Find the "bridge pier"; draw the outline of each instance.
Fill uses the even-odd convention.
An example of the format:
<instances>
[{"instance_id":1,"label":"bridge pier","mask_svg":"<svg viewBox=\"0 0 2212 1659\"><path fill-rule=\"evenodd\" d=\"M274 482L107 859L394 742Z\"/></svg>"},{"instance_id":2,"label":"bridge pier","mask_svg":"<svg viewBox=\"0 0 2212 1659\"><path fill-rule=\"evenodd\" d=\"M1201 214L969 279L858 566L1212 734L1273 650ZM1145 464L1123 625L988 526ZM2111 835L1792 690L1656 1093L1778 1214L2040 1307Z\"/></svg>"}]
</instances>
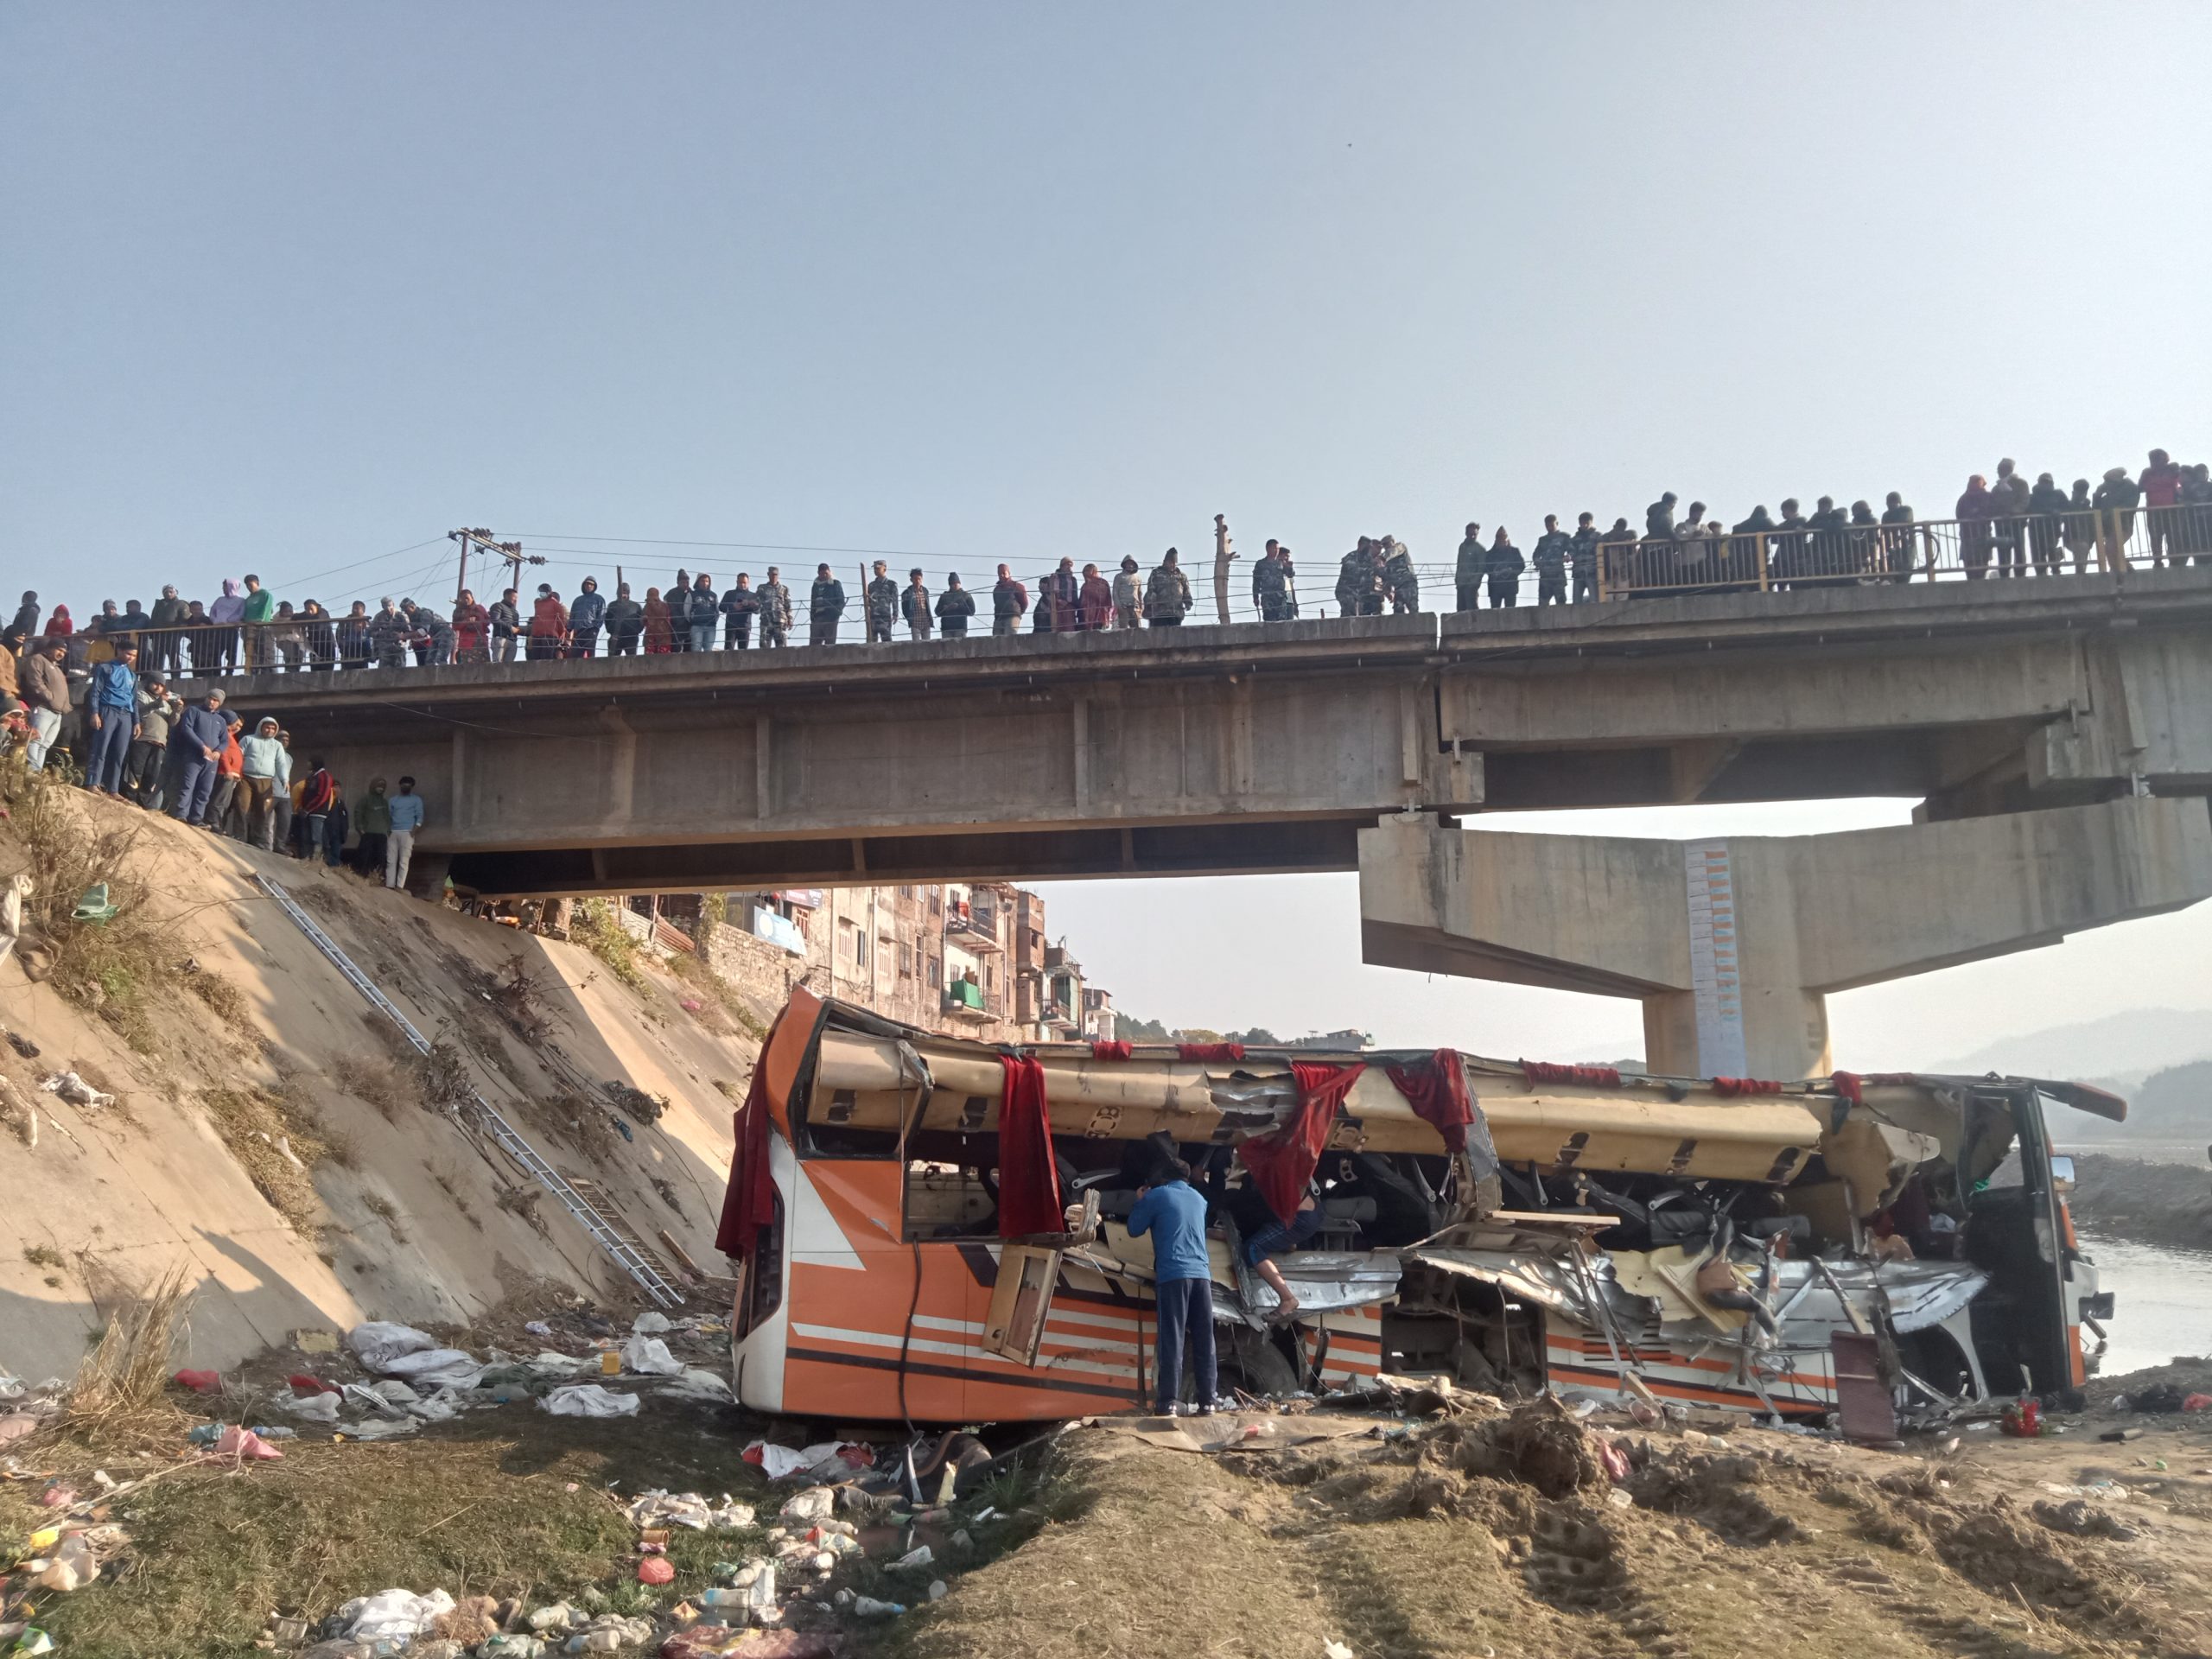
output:
<instances>
[{"instance_id":1,"label":"bridge pier","mask_svg":"<svg viewBox=\"0 0 2212 1659\"><path fill-rule=\"evenodd\" d=\"M2059 941L2069 932L2183 907L2212 894L2212 816L2204 799L2140 797L2075 807L1801 837L1739 837L1693 842L1485 832L1445 827L1429 814L1391 817L1358 836L1364 960L1372 963L1634 998L1644 1006L1647 1066L1662 1075L1801 1078L1833 1071L1824 998L1831 993Z\"/></svg>"}]
</instances>

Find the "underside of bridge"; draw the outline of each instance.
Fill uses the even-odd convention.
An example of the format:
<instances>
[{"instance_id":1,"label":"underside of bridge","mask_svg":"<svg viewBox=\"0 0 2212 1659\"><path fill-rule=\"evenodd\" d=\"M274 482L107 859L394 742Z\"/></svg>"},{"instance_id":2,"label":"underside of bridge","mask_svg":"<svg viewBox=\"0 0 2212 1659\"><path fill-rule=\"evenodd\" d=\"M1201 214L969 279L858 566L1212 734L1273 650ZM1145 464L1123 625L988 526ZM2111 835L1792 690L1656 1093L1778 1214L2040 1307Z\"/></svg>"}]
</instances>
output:
<instances>
[{"instance_id":1,"label":"underside of bridge","mask_svg":"<svg viewBox=\"0 0 2212 1659\"><path fill-rule=\"evenodd\" d=\"M485 894L717 890L902 880L1350 870L1360 867L1359 831L1393 816L1901 795L1933 823L2212 787L2212 569L2066 579L1693 597L1545 609L833 648L257 677L229 683L235 708L285 720L297 755L327 759L349 790L410 773L429 805L417 862Z\"/></svg>"}]
</instances>

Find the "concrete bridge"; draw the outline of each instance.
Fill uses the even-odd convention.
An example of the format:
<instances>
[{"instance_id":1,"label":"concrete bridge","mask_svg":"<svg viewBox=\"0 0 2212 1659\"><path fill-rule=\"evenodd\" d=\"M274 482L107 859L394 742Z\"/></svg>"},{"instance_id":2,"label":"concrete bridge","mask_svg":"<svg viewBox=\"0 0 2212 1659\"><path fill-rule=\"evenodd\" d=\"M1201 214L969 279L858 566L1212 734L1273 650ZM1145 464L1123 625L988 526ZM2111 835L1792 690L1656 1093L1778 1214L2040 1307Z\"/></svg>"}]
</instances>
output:
<instances>
[{"instance_id":1,"label":"concrete bridge","mask_svg":"<svg viewBox=\"0 0 2212 1659\"><path fill-rule=\"evenodd\" d=\"M1458 817L1486 811L1898 795L1921 798L1923 825L2164 797L2152 811L2093 812L2056 839L2005 830L1904 841L1883 864L1929 875L1916 903L1938 918L1967 889L1942 879L1948 859L2006 857L2022 893L2096 841L2104 866L2148 872L2075 904L2028 908L2016 929L1963 928L1981 954L2212 893L2212 569L1700 596L1548 609L733 653L261 677L229 683L235 707L284 719L298 756L327 755L349 787L411 772L429 808L417 867L488 893L689 891L892 880L1361 869L1370 960L1678 1000L1711 965L1614 972L1560 938L1520 938L1503 914L1459 903L1435 871L1499 888L1557 879L1498 838L1478 856L1410 855L1402 814L1429 814L1422 836L1459 838ZM1630 857L1597 890L1680 907L1684 869ZM1801 1073L1826 1052L1824 1028L1785 1043L1751 1039L1739 1063L1774 1075ZM1707 1072L1738 1054L1668 1006L1667 1028L1694 1035L1653 1049ZM1867 978L1793 967L1790 996ZM1940 942L1899 964L1961 958Z\"/></svg>"}]
</instances>

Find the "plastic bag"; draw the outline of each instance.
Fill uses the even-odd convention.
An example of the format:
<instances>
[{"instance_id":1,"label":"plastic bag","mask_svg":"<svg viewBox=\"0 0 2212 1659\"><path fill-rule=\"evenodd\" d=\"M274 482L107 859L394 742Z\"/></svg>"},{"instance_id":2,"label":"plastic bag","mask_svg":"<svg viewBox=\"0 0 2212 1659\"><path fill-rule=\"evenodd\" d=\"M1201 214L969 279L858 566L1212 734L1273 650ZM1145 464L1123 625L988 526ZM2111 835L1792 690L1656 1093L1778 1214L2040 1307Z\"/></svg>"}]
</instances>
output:
<instances>
[{"instance_id":1,"label":"plastic bag","mask_svg":"<svg viewBox=\"0 0 2212 1659\"><path fill-rule=\"evenodd\" d=\"M658 1335L671 1330L671 1324L665 1315L651 1310L639 1313L633 1321L633 1333L642 1335Z\"/></svg>"},{"instance_id":2,"label":"plastic bag","mask_svg":"<svg viewBox=\"0 0 2212 1659\"><path fill-rule=\"evenodd\" d=\"M685 1369L680 1361L675 1358L665 1343L656 1337L637 1335L623 1345L622 1357L625 1370L639 1375L681 1376Z\"/></svg>"},{"instance_id":3,"label":"plastic bag","mask_svg":"<svg viewBox=\"0 0 2212 1659\"><path fill-rule=\"evenodd\" d=\"M433 1349L396 1356L381 1365L370 1368L404 1379L421 1389L435 1390L445 1388L474 1389L486 1367L462 1351L449 1349Z\"/></svg>"},{"instance_id":4,"label":"plastic bag","mask_svg":"<svg viewBox=\"0 0 2212 1659\"><path fill-rule=\"evenodd\" d=\"M435 1339L422 1331L396 1324L368 1321L352 1329L346 1338L346 1345L369 1370L381 1372L389 1369L389 1362L399 1357L436 1348Z\"/></svg>"},{"instance_id":5,"label":"plastic bag","mask_svg":"<svg viewBox=\"0 0 2212 1659\"><path fill-rule=\"evenodd\" d=\"M557 1389L539 1401L541 1407L554 1414L599 1418L637 1415L640 1403L637 1395L613 1393L596 1384L583 1384Z\"/></svg>"},{"instance_id":6,"label":"plastic bag","mask_svg":"<svg viewBox=\"0 0 2212 1659\"><path fill-rule=\"evenodd\" d=\"M338 1611L346 1636L358 1640L410 1639L424 1633L438 1618L454 1610L454 1599L442 1588L420 1596L403 1588L395 1588L346 1603Z\"/></svg>"}]
</instances>

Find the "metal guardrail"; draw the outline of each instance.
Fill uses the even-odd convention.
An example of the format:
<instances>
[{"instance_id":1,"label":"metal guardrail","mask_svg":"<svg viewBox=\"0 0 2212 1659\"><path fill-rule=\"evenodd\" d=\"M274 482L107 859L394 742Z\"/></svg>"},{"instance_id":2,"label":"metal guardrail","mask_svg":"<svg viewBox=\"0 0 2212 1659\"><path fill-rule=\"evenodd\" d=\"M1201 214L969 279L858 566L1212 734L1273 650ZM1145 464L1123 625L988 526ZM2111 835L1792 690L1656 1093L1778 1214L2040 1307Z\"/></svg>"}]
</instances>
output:
<instances>
[{"instance_id":1,"label":"metal guardrail","mask_svg":"<svg viewBox=\"0 0 2212 1659\"><path fill-rule=\"evenodd\" d=\"M593 1240L661 1307L680 1306L685 1299L626 1237L624 1230L597 1209L479 1093L470 1091L475 1123L505 1154L565 1206ZM302 932L362 995L392 1022L417 1052L427 1056L432 1046L414 1025L282 886L257 872L256 880Z\"/></svg>"},{"instance_id":2,"label":"metal guardrail","mask_svg":"<svg viewBox=\"0 0 2212 1659\"><path fill-rule=\"evenodd\" d=\"M1768 591L1942 580L2048 578L2212 562L2212 505L2186 504L2166 507L2076 511L1986 518L1957 518L1738 531L1601 544L1598 582L1600 600L1714 591Z\"/></svg>"}]
</instances>

